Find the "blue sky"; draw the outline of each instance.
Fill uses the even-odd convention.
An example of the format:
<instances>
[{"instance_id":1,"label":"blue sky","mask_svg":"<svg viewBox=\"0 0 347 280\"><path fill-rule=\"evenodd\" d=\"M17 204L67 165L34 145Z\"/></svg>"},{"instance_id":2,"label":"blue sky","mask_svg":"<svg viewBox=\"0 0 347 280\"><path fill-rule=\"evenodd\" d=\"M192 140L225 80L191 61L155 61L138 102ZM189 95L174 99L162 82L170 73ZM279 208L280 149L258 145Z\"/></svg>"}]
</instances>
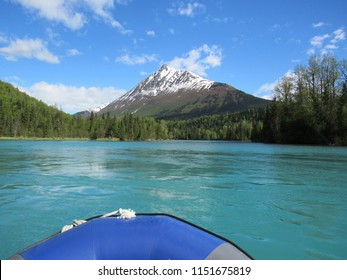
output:
<instances>
[{"instance_id":1,"label":"blue sky","mask_svg":"<svg viewBox=\"0 0 347 280\"><path fill-rule=\"evenodd\" d=\"M347 18L347 1L343 0L293 0L289 1L269 0L258 1L244 0L195 0L189 1L161 0L0 0L0 79L13 84L35 97L51 105L55 105L69 113L73 113L98 105L112 101L129 90L148 75L156 71L164 62L180 69L187 69L212 80L227 83L248 93L263 97L271 97L271 90L278 79L299 64L306 64L310 55L320 55L331 52L339 59L347 58L347 42L346 38Z\"/></svg>"}]
</instances>

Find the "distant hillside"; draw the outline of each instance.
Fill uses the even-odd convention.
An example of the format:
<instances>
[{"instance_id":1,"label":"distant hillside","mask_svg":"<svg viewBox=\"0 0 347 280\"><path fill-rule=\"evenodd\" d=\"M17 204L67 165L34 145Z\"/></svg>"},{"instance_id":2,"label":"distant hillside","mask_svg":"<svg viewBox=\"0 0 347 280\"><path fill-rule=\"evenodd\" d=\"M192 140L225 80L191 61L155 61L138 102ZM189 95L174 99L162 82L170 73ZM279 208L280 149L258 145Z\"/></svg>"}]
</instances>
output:
<instances>
[{"instance_id":1,"label":"distant hillside","mask_svg":"<svg viewBox=\"0 0 347 280\"><path fill-rule=\"evenodd\" d=\"M99 138L117 140L146 140L169 139L166 123L157 121L153 118L149 117L140 117L129 114L119 117L102 116L98 117L93 111L88 118L81 116L72 116L33 98L22 92L10 84L0 81L0 137L29 138L44 138L48 139L65 138L83 139L88 138L94 140Z\"/></svg>"},{"instance_id":2,"label":"distant hillside","mask_svg":"<svg viewBox=\"0 0 347 280\"><path fill-rule=\"evenodd\" d=\"M36 137L43 138L66 137L88 137L88 132L84 125L85 121L67 114L32 97L12 86L11 84L0 81L0 137Z\"/></svg>"}]
</instances>

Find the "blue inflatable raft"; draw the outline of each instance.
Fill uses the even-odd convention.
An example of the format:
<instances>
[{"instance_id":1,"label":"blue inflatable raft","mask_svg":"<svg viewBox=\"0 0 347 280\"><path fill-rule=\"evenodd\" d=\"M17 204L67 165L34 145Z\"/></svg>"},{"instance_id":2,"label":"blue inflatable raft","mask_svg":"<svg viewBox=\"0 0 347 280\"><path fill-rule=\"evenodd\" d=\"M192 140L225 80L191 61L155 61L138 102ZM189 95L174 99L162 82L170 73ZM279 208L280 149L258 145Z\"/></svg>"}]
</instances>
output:
<instances>
[{"instance_id":1,"label":"blue inflatable raft","mask_svg":"<svg viewBox=\"0 0 347 280\"><path fill-rule=\"evenodd\" d=\"M121 219L115 216L101 217L94 217L89 219L84 223L64 232L60 232L13 255L10 259L63 260L133 260L191 260L214 259L252 259L249 255L233 243L217 235L174 216L165 214L137 214L135 218Z\"/></svg>"}]
</instances>

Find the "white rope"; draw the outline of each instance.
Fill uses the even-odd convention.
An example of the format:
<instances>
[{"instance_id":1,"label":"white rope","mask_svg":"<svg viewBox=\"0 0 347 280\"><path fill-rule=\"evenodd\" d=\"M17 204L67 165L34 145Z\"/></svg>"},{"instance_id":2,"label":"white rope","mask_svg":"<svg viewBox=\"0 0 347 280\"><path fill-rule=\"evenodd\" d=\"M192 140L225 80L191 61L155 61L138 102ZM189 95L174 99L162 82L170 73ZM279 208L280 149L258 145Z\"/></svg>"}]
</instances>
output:
<instances>
[{"instance_id":1,"label":"white rope","mask_svg":"<svg viewBox=\"0 0 347 280\"><path fill-rule=\"evenodd\" d=\"M102 214L101 218L108 217L115 215L118 215L119 214L119 210L114 211L103 215Z\"/></svg>"},{"instance_id":2,"label":"white rope","mask_svg":"<svg viewBox=\"0 0 347 280\"><path fill-rule=\"evenodd\" d=\"M61 230L61 232L64 232L73 228L74 227L78 226L88 221L84 220L74 220L71 225L65 225Z\"/></svg>"},{"instance_id":3,"label":"white rope","mask_svg":"<svg viewBox=\"0 0 347 280\"><path fill-rule=\"evenodd\" d=\"M123 209L121 208L117 210L103 215L100 217L103 218L113 216L117 216L118 219L128 219L136 217L136 212L131 209ZM74 220L71 225L65 225L61 230L61 232L64 232L82 224L88 221L84 220Z\"/></svg>"},{"instance_id":4,"label":"white rope","mask_svg":"<svg viewBox=\"0 0 347 280\"><path fill-rule=\"evenodd\" d=\"M117 218L124 219L128 219L136 217L136 212L131 209L123 209L121 208L117 210L103 215L101 218L108 217L112 216L117 215Z\"/></svg>"}]
</instances>

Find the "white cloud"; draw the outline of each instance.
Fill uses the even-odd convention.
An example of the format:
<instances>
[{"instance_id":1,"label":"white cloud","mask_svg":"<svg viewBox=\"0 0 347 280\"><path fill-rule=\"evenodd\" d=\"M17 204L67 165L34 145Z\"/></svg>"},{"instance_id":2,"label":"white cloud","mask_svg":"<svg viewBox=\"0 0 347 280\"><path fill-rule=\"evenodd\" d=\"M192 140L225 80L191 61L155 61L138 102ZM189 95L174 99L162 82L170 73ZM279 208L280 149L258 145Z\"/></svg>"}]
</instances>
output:
<instances>
[{"instance_id":1,"label":"white cloud","mask_svg":"<svg viewBox=\"0 0 347 280\"><path fill-rule=\"evenodd\" d=\"M274 24L270 27L270 31L275 32L275 31L279 31L289 27L292 24L288 22L286 23L281 24L279 23Z\"/></svg>"},{"instance_id":2,"label":"white cloud","mask_svg":"<svg viewBox=\"0 0 347 280\"><path fill-rule=\"evenodd\" d=\"M316 22L318 23L313 23L312 26L314 28L319 28L327 25L327 23L323 22Z\"/></svg>"},{"instance_id":3,"label":"white cloud","mask_svg":"<svg viewBox=\"0 0 347 280\"><path fill-rule=\"evenodd\" d=\"M198 14L204 13L206 9L205 5L201 4L197 2L190 2L186 4L182 2L181 2L177 5L176 3L173 8L167 10L171 14L177 14L183 16L193 17Z\"/></svg>"},{"instance_id":4,"label":"white cloud","mask_svg":"<svg viewBox=\"0 0 347 280\"><path fill-rule=\"evenodd\" d=\"M115 0L116 3L122 5L127 5L133 1L131 0Z\"/></svg>"},{"instance_id":5,"label":"white cloud","mask_svg":"<svg viewBox=\"0 0 347 280\"><path fill-rule=\"evenodd\" d=\"M193 49L186 54L181 57L176 57L172 60L167 63L178 69L188 70L202 76L206 76L206 70L220 66L222 62L222 49L216 45L212 45L211 47L206 44L196 49Z\"/></svg>"},{"instance_id":6,"label":"white cloud","mask_svg":"<svg viewBox=\"0 0 347 280\"><path fill-rule=\"evenodd\" d=\"M68 1L60 0L52 0L48 1L42 0L12 0L18 3L29 10L37 13L40 17L57 22L64 24L67 27L73 30L79 29L85 24L86 20L85 16L81 13L74 10L73 7L73 1L69 0Z\"/></svg>"},{"instance_id":7,"label":"white cloud","mask_svg":"<svg viewBox=\"0 0 347 280\"><path fill-rule=\"evenodd\" d=\"M301 61L301 59L292 59L291 62L297 64L299 64Z\"/></svg>"},{"instance_id":8,"label":"white cloud","mask_svg":"<svg viewBox=\"0 0 347 280\"><path fill-rule=\"evenodd\" d=\"M321 36L318 36L320 35L315 36L310 40L310 44L315 47L321 47L323 44L324 40L328 39L330 36L329 34L325 34Z\"/></svg>"},{"instance_id":9,"label":"white cloud","mask_svg":"<svg viewBox=\"0 0 347 280\"><path fill-rule=\"evenodd\" d=\"M311 56L315 54L315 49L314 48L310 48L307 52L307 54Z\"/></svg>"},{"instance_id":10,"label":"white cloud","mask_svg":"<svg viewBox=\"0 0 347 280\"><path fill-rule=\"evenodd\" d=\"M8 82L9 83L10 83L16 87L20 87L18 85L23 82L18 76L14 75L12 76L10 76L4 77L4 80Z\"/></svg>"},{"instance_id":11,"label":"white cloud","mask_svg":"<svg viewBox=\"0 0 347 280\"><path fill-rule=\"evenodd\" d=\"M88 22L88 16L87 11L94 15L97 18L103 19L106 23L119 30L121 33L126 34L130 33L131 31L124 28L112 15L112 11L114 8L114 0L83 0L79 1L73 0L48 0L50 1L42 0L12 0L25 8L36 14L40 17L48 20L60 23L72 30L77 30L83 27ZM126 4L130 1L123 0L123 1L117 0L116 4Z\"/></svg>"},{"instance_id":12,"label":"white cloud","mask_svg":"<svg viewBox=\"0 0 347 280\"><path fill-rule=\"evenodd\" d=\"M280 78L279 78L273 82L268 82L262 85L258 88L254 94L255 96L270 100L272 100L274 95L273 93L277 84L278 84L282 77ZM295 78L295 74L292 70L288 70L284 75L283 77L291 77Z\"/></svg>"},{"instance_id":13,"label":"white cloud","mask_svg":"<svg viewBox=\"0 0 347 280\"><path fill-rule=\"evenodd\" d=\"M46 62L54 64L61 63L58 57L50 52L47 48L45 42L40 39L17 39L11 42L7 47L0 48L0 53L8 60L12 61L16 61L21 57L29 59L35 59Z\"/></svg>"},{"instance_id":14,"label":"white cloud","mask_svg":"<svg viewBox=\"0 0 347 280\"><path fill-rule=\"evenodd\" d=\"M7 37L4 35L3 36L0 32L0 43L7 43L8 41Z\"/></svg>"},{"instance_id":15,"label":"white cloud","mask_svg":"<svg viewBox=\"0 0 347 280\"><path fill-rule=\"evenodd\" d=\"M340 28L333 32L334 37L331 41L331 43L335 44L336 43L340 41L341 41L345 40L346 36L344 31L343 28Z\"/></svg>"},{"instance_id":16,"label":"white cloud","mask_svg":"<svg viewBox=\"0 0 347 280\"><path fill-rule=\"evenodd\" d=\"M211 22L213 23L220 24L225 23L225 24L230 22L231 20L232 22L232 18L228 17L215 17L207 16L206 19L207 22Z\"/></svg>"},{"instance_id":17,"label":"white cloud","mask_svg":"<svg viewBox=\"0 0 347 280\"><path fill-rule=\"evenodd\" d=\"M255 91L254 95L265 99L273 99L273 92L278 82L278 80L274 81L276 82L268 83L266 83L260 86L256 92Z\"/></svg>"},{"instance_id":18,"label":"white cloud","mask_svg":"<svg viewBox=\"0 0 347 280\"><path fill-rule=\"evenodd\" d=\"M82 53L76 49L69 49L67 52L68 56L75 56L83 54Z\"/></svg>"},{"instance_id":19,"label":"white cloud","mask_svg":"<svg viewBox=\"0 0 347 280\"><path fill-rule=\"evenodd\" d=\"M175 29L174 28L170 28L169 31L169 33L173 35L174 33L175 35Z\"/></svg>"},{"instance_id":20,"label":"white cloud","mask_svg":"<svg viewBox=\"0 0 347 280\"><path fill-rule=\"evenodd\" d=\"M147 30L149 31L146 31L147 36L154 37L155 37L156 34L155 31L151 30Z\"/></svg>"},{"instance_id":21,"label":"white cloud","mask_svg":"<svg viewBox=\"0 0 347 280\"><path fill-rule=\"evenodd\" d=\"M332 44L329 44L325 46L324 49L337 49L338 47L337 46Z\"/></svg>"},{"instance_id":22,"label":"white cloud","mask_svg":"<svg viewBox=\"0 0 347 280\"><path fill-rule=\"evenodd\" d=\"M118 29L121 33L126 34L130 33L133 31L125 29L118 21L114 19L111 12L114 8L114 1L112 0L84 0L84 1L90 8L93 13L98 17L102 18L105 22ZM127 2L121 1L125 3Z\"/></svg>"},{"instance_id":23,"label":"white cloud","mask_svg":"<svg viewBox=\"0 0 347 280\"><path fill-rule=\"evenodd\" d=\"M51 84L43 81L34 84L28 89L24 89L28 94L44 102L49 105L56 106L68 113L74 113L86 110L99 105L111 102L125 93L127 91L114 88L115 87L105 87L101 88L97 87L78 87L61 84Z\"/></svg>"},{"instance_id":24,"label":"white cloud","mask_svg":"<svg viewBox=\"0 0 347 280\"><path fill-rule=\"evenodd\" d=\"M330 52L330 53L339 48L338 44L346 39L346 35L345 32L343 28L339 28L330 34L318 35L313 37L310 41L311 46L312 46L307 52L307 54L311 55L315 54L317 50L322 54L326 54ZM326 39L330 39L329 41Z\"/></svg>"},{"instance_id":25,"label":"white cloud","mask_svg":"<svg viewBox=\"0 0 347 280\"><path fill-rule=\"evenodd\" d=\"M60 39L60 35L52 30L51 28L46 28L45 32L50 42L54 44L55 46L59 47L63 45L64 44L63 40Z\"/></svg>"},{"instance_id":26,"label":"white cloud","mask_svg":"<svg viewBox=\"0 0 347 280\"><path fill-rule=\"evenodd\" d=\"M135 55L130 56L129 54L125 54L125 55L118 57L117 57L115 61L129 65L133 65L144 64L154 62L158 61L155 54L147 55L149 54L143 54L139 56Z\"/></svg>"}]
</instances>

